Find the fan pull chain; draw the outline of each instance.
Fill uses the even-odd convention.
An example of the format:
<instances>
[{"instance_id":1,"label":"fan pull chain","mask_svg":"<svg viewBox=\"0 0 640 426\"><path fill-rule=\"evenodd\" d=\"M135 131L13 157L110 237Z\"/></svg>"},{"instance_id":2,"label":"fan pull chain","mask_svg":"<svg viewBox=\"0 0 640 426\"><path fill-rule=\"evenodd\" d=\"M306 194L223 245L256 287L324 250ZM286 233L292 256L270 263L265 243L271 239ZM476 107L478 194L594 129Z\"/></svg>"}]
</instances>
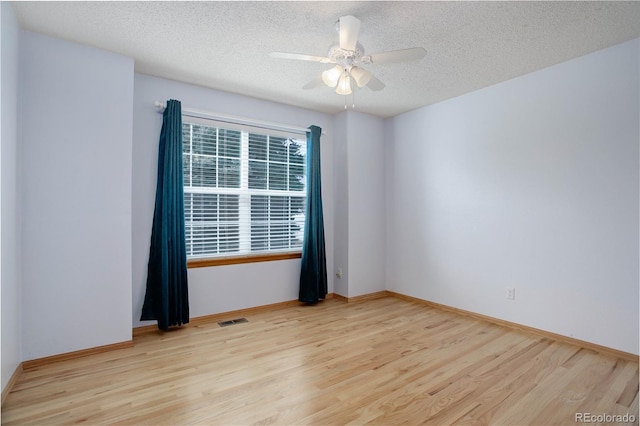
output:
<instances>
[{"instance_id":1,"label":"fan pull chain","mask_svg":"<svg viewBox=\"0 0 640 426\"><path fill-rule=\"evenodd\" d=\"M353 90L351 96L352 94L352 109L355 109L355 90ZM347 102L348 95L345 95L344 98L344 108L346 111L347 107L348 109Z\"/></svg>"},{"instance_id":2,"label":"fan pull chain","mask_svg":"<svg viewBox=\"0 0 640 426\"><path fill-rule=\"evenodd\" d=\"M352 109L355 109L355 96L356 88L354 85L354 88L352 92Z\"/></svg>"},{"instance_id":3,"label":"fan pull chain","mask_svg":"<svg viewBox=\"0 0 640 426\"><path fill-rule=\"evenodd\" d=\"M344 68L344 72L343 77L349 84L349 88L350 86L350 76L348 73L347 68ZM347 107L347 101L348 93L345 93L344 98L344 108L346 111Z\"/></svg>"}]
</instances>

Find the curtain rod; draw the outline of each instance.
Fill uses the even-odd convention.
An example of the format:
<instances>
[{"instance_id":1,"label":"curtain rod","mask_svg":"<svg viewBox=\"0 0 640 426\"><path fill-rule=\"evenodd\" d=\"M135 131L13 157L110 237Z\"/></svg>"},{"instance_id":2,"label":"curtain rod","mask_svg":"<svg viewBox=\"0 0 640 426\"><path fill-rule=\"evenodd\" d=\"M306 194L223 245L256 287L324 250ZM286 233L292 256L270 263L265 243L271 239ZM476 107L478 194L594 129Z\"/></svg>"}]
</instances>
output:
<instances>
[{"instance_id":1,"label":"curtain rod","mask_svg":"<svg viewBox=\"0 0 640 426\"><path fill-rule=\"evenodd\" d=\"M212 119L218 121L227 123L245 125L270 130L277 130L300 134L305 134L311 131L308 129L281 124L263 121L249 119L219 114L201 110L182 108L182 114L187 116ZM159 101L155 101L154 105L159 113L162 113L166 107L166 103ZM326 134L323 130L322 135Z\"/></svg>"}]
</instances>

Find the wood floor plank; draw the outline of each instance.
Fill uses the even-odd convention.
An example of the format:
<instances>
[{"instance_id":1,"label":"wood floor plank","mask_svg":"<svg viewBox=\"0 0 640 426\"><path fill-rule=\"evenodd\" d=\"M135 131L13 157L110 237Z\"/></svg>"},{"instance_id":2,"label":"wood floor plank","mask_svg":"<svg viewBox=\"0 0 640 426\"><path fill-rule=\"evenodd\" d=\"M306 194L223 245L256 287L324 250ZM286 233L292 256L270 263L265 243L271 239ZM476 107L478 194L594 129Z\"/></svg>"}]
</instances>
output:
<instances>
[{"instance_id":1,"label":"wood floor plank","mask_svg":"<svg viewBox=\"0 0 640 426\"><path fill-rule=\"evenodd\" d=\"M551 342L543 351L533 358L525 360L518 366L510 370L508 375L485 392L480 395L475 395L471 411L461 410L465 415L461 418L453 420L449 423L478 424L495 424L494 419L501 417L514 404L526 396L545 377L577 352L580 348ZM454 411L451 416L457 415Z\"/></svg>"},{"instance_id":2,"label":"wood floor plank","mask_svg":"<svg viewBox=\"0 0 640 426\"><path fill-rule=\"evenodd\" d=\"M245 424L308 425L329 424L481 424L575 424L575 412L635 416L634 424L638 424L638 363L486 322L479 319L392 297L349 303L334 299L312 306L289 306L267 311L258 310L247 315L248 322L221 328L215 323L197 323L172 332L152 332L136 335L133 347L24 370L2 405L2 423L7 425L108 424L136 425L153 424L206 424L210 425Z\"/></svg>"}]
</instances>

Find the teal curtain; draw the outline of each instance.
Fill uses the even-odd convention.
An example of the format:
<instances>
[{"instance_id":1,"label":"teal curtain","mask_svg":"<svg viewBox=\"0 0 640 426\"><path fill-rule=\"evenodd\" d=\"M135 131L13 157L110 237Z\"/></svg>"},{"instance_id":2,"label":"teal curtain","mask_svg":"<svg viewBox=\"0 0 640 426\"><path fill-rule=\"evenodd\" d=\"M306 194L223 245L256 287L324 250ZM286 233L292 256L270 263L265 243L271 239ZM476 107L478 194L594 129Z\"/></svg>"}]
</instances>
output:
<instances>
[{"instance_id":1,"label":"teal curtain","mask_svg":"<svg viewBox=\"0 0 640 426\"><path fill-rule=\"evenodd\" d=\"M176 100L168 100L163 116L163 123L159 143L156 197L149 257L145 299L140 320L157 320L159 329L165 330L172 326L181 325L189 322L188 288L183 195L182 124L181 103Z\"/></svg>"},{"instance_id":2,"label":"teal curtain","mask_svg":"<svg viewBox=\"0 0 640 426\"><path fill-rule=\"evenodd\" d=\"M321 128L311 125L307 134L307 189L306 212L300 281L299 296L299 301L307 303L315 303L327 296L327 277L325 243L321 185L320 140Z\"/></svg>"}]
</instances>

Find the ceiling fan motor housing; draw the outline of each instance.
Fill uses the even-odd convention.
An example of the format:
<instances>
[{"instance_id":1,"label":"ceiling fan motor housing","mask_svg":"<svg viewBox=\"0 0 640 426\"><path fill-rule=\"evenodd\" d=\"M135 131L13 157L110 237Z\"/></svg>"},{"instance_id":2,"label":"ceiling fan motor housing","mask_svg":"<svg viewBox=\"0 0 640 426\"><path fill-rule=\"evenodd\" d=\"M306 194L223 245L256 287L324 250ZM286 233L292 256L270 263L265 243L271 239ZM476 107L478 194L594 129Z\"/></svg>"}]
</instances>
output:
<instances>
[{"instance_id":1,"label":"ceiling fan motor housing","mask_svg":"<svg viewBox=\"0 0 640 426\"><path fill-rule=\"evenodd\" d=\"M334 44L330 46L327 56L329 58L344 69L350 69L354 65L362 63L370 63L369 57L364 55L365 51L363 46L357 42L355 51L352 51L340 48L339 44Z\"/></svg>"}]
</instances>

